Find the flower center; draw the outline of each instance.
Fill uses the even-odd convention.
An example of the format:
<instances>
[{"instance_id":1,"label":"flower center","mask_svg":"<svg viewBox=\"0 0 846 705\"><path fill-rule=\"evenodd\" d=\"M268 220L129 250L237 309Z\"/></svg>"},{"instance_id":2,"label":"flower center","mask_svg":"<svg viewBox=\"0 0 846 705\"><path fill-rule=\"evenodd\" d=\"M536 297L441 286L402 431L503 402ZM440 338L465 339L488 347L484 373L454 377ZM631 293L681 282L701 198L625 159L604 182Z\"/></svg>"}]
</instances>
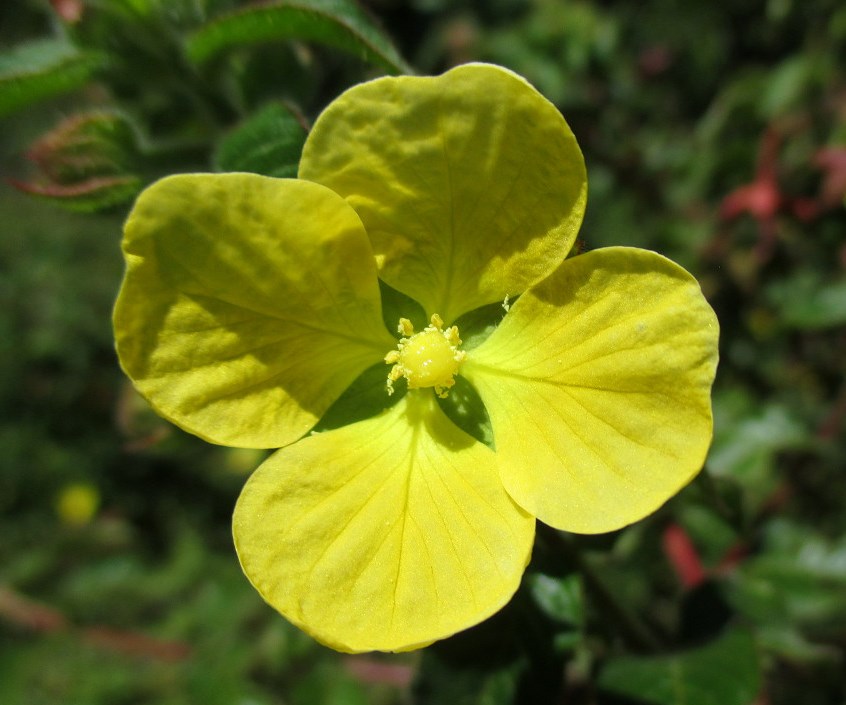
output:
<instances>
[{"instance_id":1,"label":"flower center","mask_svg":"<svg viewBox=\"0 0 846 705\"><path fill-rule=\"evenodd\" d=\"M388 375L387 388L389 395L393 393L393 383L403 377L407 379L409 389L432 387L439 397L446 398L448 389L454 385L454 376L465 357L466 353L458 349L461 344L457 326L452 326L444 331L441 317L435 314L431 318L431 324L419 333L415 334L411 322L404 318L400 319L398 330L404 337L399 341L397 349L388 353L385 358L385 363L394 365Z\"/></svg>"}]
</instances>

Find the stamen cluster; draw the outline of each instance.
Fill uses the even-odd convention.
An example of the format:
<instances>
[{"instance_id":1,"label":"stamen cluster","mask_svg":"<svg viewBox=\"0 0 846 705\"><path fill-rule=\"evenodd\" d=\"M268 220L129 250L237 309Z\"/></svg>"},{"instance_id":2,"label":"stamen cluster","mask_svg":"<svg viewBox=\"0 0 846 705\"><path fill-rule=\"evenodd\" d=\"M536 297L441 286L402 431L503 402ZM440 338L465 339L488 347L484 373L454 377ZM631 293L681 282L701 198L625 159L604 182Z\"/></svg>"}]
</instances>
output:
<instances>
[{"instance_id":1,"label":"stamen cluster","mask_svg":"<svg viewBox=\"0 0 846 705\"><path fill-rule=\"evenodd\" d=\"M443 330L443 321L438 314L433 314L427 327L416 335L411 321L405 318L399 320L398 331L402 336L396 349L389 352L384 359L386 364L393 364L392 368L388 375L387 390L389 395L394 392L393 383L403 377L407 379L409 389L433 387L436 394L442 398L447 397L449 389L455 384L454 377L467 353L458 349L462 342L456 325Z\"/></svg>"}]
</instances>

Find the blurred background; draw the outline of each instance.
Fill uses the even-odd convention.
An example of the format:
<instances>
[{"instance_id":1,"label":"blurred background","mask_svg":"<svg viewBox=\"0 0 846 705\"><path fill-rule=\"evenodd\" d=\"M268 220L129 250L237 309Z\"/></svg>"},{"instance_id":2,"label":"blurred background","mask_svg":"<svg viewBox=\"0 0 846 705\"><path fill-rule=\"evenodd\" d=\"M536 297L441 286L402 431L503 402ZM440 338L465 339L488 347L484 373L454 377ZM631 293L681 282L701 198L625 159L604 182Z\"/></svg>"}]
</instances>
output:
<instances>
[{"instance_id":1,"label":"blurred background","mask_svg":"<svg viewBox=\"0 0 846 705\"><path fill-rule=\"evenodd\" d=\"M703 705L846 704L846 327L846 7L838 0L487 0L305 0L255 3L224 0L8 0L0 6L0 413L0 702L10 705L349 705L370 704L643 703ZM157 419L122 376L114 356L109 314L123 269L119 248L122 222L138 190L163 174L186 171L247 170L279 176L293 175L308 123L346 86L386 73L438 73L460 62L497 62L523 75L562 110L586 154L590 193L582 240L586 249L615 244L654 248L695 273L722 323L721 362L714 391L715 441L704 474L653 517L612 535L580 539L542 531L523 585L508 608L487 623L417 654L347 656L328 651L275 615L242 577L230 538L230 516L241 485L265 454L210 446Z\"/></svg>"}]
</instances>

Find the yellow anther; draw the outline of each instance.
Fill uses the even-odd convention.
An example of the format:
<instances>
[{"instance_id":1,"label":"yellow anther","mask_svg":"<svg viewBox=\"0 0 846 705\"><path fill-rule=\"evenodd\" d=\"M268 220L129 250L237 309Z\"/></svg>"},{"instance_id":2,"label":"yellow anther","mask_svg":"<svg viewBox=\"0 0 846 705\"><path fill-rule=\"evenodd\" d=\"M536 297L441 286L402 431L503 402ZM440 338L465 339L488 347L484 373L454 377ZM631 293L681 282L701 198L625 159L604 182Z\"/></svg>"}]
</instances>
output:
<instances>
[{"instance_id":1,"label":"yellow anther","mask_svg":"<svg viewBox=\"0 0 846 705\"><path fill-rule=\"evenodd\" d=\"M388 375L387 387L389 395L393 393L393 383L403 377L407 380L409 389L432 387L438 396L447 397L448 389L454 385L454 377L466 354L458 349L461 343L457 326L453 326L444 331L442 318L435 313L431 318L431 324L419 333L414 334L412 324L406 319L400 319L398 331L407 337L401 339L396 350L390 351L385 357L385 363L394 365Z\"/></svg>"},{"instance_id":2,"label":"yellow anther","mask_svg":"<svg viewBox=\"0 0 846 705\"><path fill-rule=\"evenodd\" d=\"M411 337L414 333L414 329L412 324L410 320L405 318L400 318L398 327L397 332L401 335L405 337Z\"/></svg>"}]
</instances>

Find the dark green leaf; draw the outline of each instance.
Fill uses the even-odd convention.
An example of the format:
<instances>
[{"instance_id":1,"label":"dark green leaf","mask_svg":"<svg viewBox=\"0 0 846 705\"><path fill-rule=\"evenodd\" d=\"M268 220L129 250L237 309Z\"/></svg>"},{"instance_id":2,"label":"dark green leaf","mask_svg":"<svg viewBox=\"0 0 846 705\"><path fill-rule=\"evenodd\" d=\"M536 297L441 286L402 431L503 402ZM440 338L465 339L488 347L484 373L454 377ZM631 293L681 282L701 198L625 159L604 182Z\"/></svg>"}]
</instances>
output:
<instances>
[{"instance_id":1,"label":"dark green leaf","mask_svg":"<svg viewBox=\"0 0 846 705\"><path fill-rule=\"evenodd\" d=\"M495 448L493 432L488 413L480 397L472 385L459 374L455 379L455 385L450 389L447 398L437 398L438 405L450 419L461 429L477 440L492 448Z\"/></svg>"},{"instance_id":2,"label":"dark green leaf","mask_svg":"<svg viewBox=\"0 0 846 705\"><path fill-rule=\"evenodd\" d=\"M521 588L510 603L494 616L474 627L433 645L423 652L413 690L413 705L523 705L555 702L562 689L565 657L556 647L560 632L539 610L527 591Z\"/></svg>"},{"instance_id":3,"label":"dark green leaf","mask_svg":"<svg viewBox=\"0 0 846 705\"><path fill-rule=\"evenodd\" d=\"M220 142L214 155L213 162L216 170L229 172L242 171L283 178L295 178L306 133L305 127L292 110L284 104L270 104L246 120Z\"/></svg>"},{"instance_id":4,"label":"dark green leaf","mask_svg":"<svg viewBox=\"0 0 846 705\"><path fill-rule=\"evenodd\" d=\"M514 703L519 677L525 666L522 662L509 664L499 670L488 671L467 669L455 669L433 657L429 652L424 652L423 678L418 684L415 705L439 705L444 702L453 705L510 705Z\"/></svg>"},{"instance_id":5,"label":"dark green leaf","mask_svg":"<svg viewBox=\"0 0 846 705\"><path fill-rule=\"evenodd\" d=\"M98 54L80 52L67 42L51 39L43 39L22 44L0 55L0 115L8 114L38 101L79 88L87 82L91 75L102 63Z\"/></svg>"},{"instance_id":6,"label":"dark green leaf","mask_svg":"<svg viewBox=\"0 0 846 705\"><path fill-rule=\"evenodd\" d=\"M751 705L762 686L755 642L747 632L738 630L726 633L719 639L701 648L667 656L647 657L623 657L608 662L600 675L598 683L602 689L642 701L662 705Z\"/></svg>"},{"instance_id":7,"label":"dark green leaf","mask_svg":"<svg viewBox=\"0 0 846 705\"><path fill-rule=\"evenodd\" d=\"M495 329L518 297L512 297L500 302L496 302L479 308L462 315L455 323L459 328L463 344L463 349L471 350L481 344Z\"/></svg>"},{"instance_id":8,"label":"dark green leaf","mask_svg":"<svg viewBox=\"0 0 846 705\"><path fill-rule=\"evenodd\" d=\"M225 49L287 39L311 40L351 53L380 66L392 73L411 73L410 69L388 39L352 0L285 0L249 6L241 10L223 15L206 24L187 38L187 51L190 59L201 64Z\"/></svg>"}]
</instances>

